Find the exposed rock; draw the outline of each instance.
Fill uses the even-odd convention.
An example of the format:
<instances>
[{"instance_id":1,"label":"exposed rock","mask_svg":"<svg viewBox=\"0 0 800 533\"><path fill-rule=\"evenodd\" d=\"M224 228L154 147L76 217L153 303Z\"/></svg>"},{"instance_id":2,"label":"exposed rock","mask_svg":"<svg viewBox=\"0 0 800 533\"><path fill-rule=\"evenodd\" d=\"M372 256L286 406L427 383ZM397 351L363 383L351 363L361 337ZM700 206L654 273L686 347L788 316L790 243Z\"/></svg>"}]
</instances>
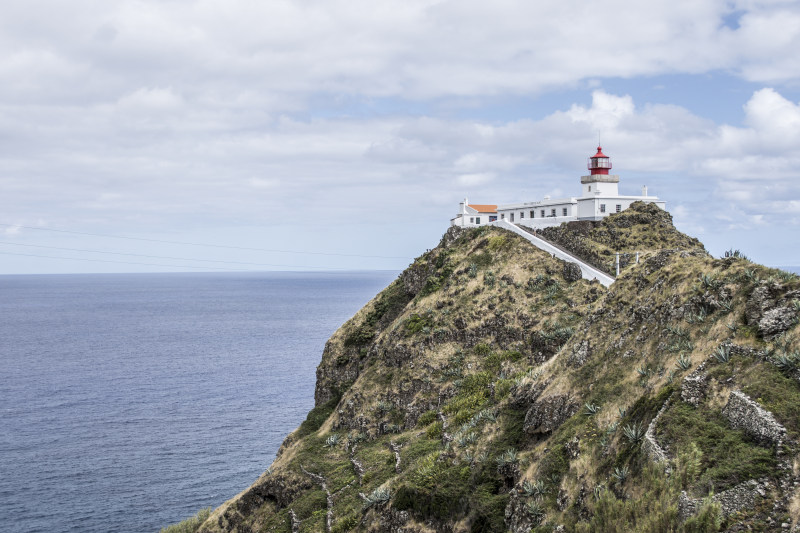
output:
<instances>
[{"instance_id":1,"label":"exposed rock","mask_svg":"<svg viewBox=\"0 0 800 533\"><path fill-rule=\"evenodd\" d=\"M536 381L529 379L524 379L520 384L513 387L511 393L510 401L511 405L517 408L529 407L531 405L536 401L547 386L548 382L542 381Z\"/></svg>"},{"instance_id":2,"label":"exposed rock","mask_svg":"<svg viewBox=\"0 0 800 533\"><path fill-rule=\"evenodd\" d=\"M520 475L519 462L506 462L497 465L497 471L504 480L505 482L506 488L510 488L514 486L519 479Z\"/></svg>"},{"instance_id":3,"label":"exposed rock","mask_svg":"<svg viewBox=\"0 0 800 533\"><path fill-rule=\"evenodd\" d=\"M507 529L513 533L528 533L536 526L540 523L541 519L535 519L529 514L525 508L526 504L525 498L520 494L518 489L513 489L511 493L508 504L505 510L505 522Z\"/></svg>"},{"instance_id":4,"label":"exposed rock","mask_svg":"<svg viewBox=\"0 0 800 533\"><path fill-rule=\"evenodd\" d=\"M445 232L441 238L439 246L445 248L450 246L460 237L464 230L457 226L450 226Z\"/></svg>"},{"instance_id":5,"label":"exposed rock","mask_svg":"<svg viewBox=\"0 0 800 533\"><path fill-rule=\"evenodd\" d=\"M642 440L642 449L647 456L655 463L665 463L665 473L670 471L668 460L668 456L662 447L657 443L655 436L655 428L658 421L669 405L669 400L662 407L650 423Z\"/></svg>"},{"instance_id":6,"label":"exposed rock","mask_svg":"<svg viewBox=\"0 0 800 533\"><path fill-rule=\"evenodd\" d=\"M720 504L721 509L723 516L727 516L743 510L754 508L757 498L765 495L766 491L763 485L754 480L749 480L720 493L712 496L712 501ZM678 511L681 519L685 520L693 515L703 503L703 499L699 498L690 498L685 491L682 491L678 503Z\"/></svg>"},{"instance_id":7,"label":"exposed rock","mask_svg":"<svg viewBox=\"0 0 800 533\"><path fill-rule=\"evenodd\" d=\"M573 262L566 262L565 260L562 275L563 279L568 282L574 282L582 279L582 272L578 264Z\"/></svg>"},{"instance_id":8,"label":"exposed rock","mask_svg":"<svg viewBox=\"0 0 800 533\"><path fill-rule=\"evenodd\" d=\"M682 400L697 407L701 401L705 398L708 386L708 374L702 370L693 372L684 378L681 388L681 396Z\"/></svg>"},{"instance_id":9,"label":"exposed rock","mask_svg":"<svg viewBox=\"0 0 800 533\"><path fill-rule=\"evenodd\" d=\"M589 342L588 340L584 340L573 347L573 350L568 360L569 364L577 368L582 366L587 360L591 353Z\"/></svg>"},{"instance_id":10,"label":"exposed rock","mask_svg":"<svg viewBox=\"0 0 800 533\"><path fill-rule=\"evenodd\" d=\"M565 444L565 449L570 460L571 459L577 459L580 455L580 439L576 436L569 441Z\"/></svg>"},{"instance_id":11,"label":"exposed rock","mask_svg":"<svg viewBox=\"0 0 800 533\"><path fill-rule=\"evenodd\" d=\"M740 429L762 444L777 444L786 439L786 429L775 420L774 416L751 399L741 391L732 391L727 404L722 412L733 428Z\"/></svg>"},{"instance_id":12,"label":"exposed rock","mask_svg":"<svg viewBox=\"0 0 800 533\"><path fill-rule=\"evenodd\" d=\"M753 290L746 303L745 310L745 316L747 324L753 326L757 325L767 310L775 306L776 302L775 297L775 291L772 290L772 287L765 284L757 287Z\"/></svg>"},{"instance_id":13,"label":"exposed rock","mask_svg":"<svg viewBox=\"0 0 800 533\"><path fill-rule=\"evenodd\" d=\"M796 313L788 307L777 307L766 311L758 322L758 328L759 332L764 338L769 339L784 332L796 323L797 319Z\"/></svg>"},{"instance_id":14,"label":"exposed rock","mask_svg":"<svg viewBox=\"0 0 800 533\"><path fill-rule=\"evenodd\" d=\"M652 272L660 269L664 267L668 263L670 258L677 250L662 250L657 253L653 256L647 259L645 263L645 267L647 272Z\"/></svg>"},{"instance_id":15,"label":"exposed rock","mask_svg":"<svg viewBox=\"0 0 800 533\"><path fill-rule=\"evenodd\" d=\"M418 294L425 285L429 276L435 272L435 265L420 258L405 270L401 275L403 286L407 294L412 295Z\"/></svg>"},{"instance_id":16,"label":"exposed rock","mask_svg":"<svg viewBox=\"0 0 800 533\"><path fill-rule=\"evenodd\" d=\"M557 394L544 397L535 402L526 414L523 428L525 432L530 434L543 433L549 433L556 429L565 421L577 412L579 404L571 395Z\"/></svg>"}]
</instances>

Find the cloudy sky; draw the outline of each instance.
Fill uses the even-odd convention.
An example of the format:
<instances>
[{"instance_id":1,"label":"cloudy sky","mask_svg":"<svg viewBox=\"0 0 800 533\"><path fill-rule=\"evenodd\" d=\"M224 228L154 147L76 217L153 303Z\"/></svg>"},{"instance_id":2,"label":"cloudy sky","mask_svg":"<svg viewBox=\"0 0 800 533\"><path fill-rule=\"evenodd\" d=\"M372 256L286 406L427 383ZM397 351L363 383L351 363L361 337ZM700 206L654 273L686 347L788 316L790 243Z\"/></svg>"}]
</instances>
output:
<instances>
[{"instance_id":1,"label":"cloudy sky","mask_svg":"<svg viewBox=\"0 0 800 533\"><path fill-rule=\"evenodd\" d=\"M246 0L3 0L0 15L0 273L105 272L300 269L399 269L438 240L463 196L475 203L504 203L578 194L587 159L596 147L598 130L624 193L638 194L642 185L665 200L679 229L699 237L716 256L733 247L768 265L800 265L800 5L795 1L651 0L647 2L622 1Z\"/></svg>"}]
</instances>

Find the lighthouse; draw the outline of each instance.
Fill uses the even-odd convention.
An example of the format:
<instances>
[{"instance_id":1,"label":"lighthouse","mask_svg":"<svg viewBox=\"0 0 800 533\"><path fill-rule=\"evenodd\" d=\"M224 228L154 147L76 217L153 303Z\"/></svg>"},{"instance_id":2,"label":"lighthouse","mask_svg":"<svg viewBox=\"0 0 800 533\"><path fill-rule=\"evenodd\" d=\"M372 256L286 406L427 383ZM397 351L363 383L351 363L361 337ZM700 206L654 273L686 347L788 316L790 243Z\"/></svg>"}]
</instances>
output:
<instances>
[{"instance_id":1,"label":"lighthouse","mask_svg":"<svg viewBox=\"0 0 800 533\"><path fill-rule=\"evenodd\" d=\"M618 190L619 176L609 174L612 164L610 158L602 152L602 146L598 146L595 154L589 157L587 167L591 175L581 177L583 197L610 196L618 196Z\"/></svg>"},{"instance_id":2,"label":"lighthouse","mask_svg":"<svg viewBox=\"0 0 800 533\"><path fill-rule=\"evenodd\" d=\"M519 201L502 205L469 205L466 199L460 205L459 212L451 221L451 226L474 227L502 221L535 229L556 226L565 222L578 221L597 221L626 209L634 202L640 201L654 204L665 210L665 202L657 197L648 195L647 187L643 187L641 196L629 195L620 195L618 190L619 176L610 174L612 167L611 159L603 151L602 146L597 146L597 151L588 158L587 168L590 174L581 176L582 194L578 196L565 198L553 198L546 196L540 201Z\"/></svg>"}]
</instances>

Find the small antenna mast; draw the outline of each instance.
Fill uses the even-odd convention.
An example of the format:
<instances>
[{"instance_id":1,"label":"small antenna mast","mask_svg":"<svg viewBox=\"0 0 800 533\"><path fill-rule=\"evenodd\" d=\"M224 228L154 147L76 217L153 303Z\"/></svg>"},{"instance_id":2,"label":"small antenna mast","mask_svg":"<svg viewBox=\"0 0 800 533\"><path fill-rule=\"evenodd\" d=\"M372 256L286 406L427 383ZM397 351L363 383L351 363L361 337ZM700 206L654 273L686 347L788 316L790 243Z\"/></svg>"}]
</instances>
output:
<instances>
[{"instance_id":1,"label":"small antenna mast","mask_svg":"<svg viewBox=\"0 0 800 533\"><path fill-rule=\"evenodd\" d=\"M598 132L598 146L601 146L601 133L599 129Z\"/></svg>"}]
</instances>

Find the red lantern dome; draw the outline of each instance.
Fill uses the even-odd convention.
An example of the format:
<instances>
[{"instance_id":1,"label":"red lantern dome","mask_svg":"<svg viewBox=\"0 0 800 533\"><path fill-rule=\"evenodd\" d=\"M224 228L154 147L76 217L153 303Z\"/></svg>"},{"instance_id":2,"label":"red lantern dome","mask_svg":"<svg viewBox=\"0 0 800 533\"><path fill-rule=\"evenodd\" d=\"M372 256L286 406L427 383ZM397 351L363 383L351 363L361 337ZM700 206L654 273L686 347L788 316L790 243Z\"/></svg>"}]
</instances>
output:
<instances>
[{"instance_id":1,"label":"red lantern dome","mask_svg":"<svg viewBox=\"0 0 800 533\"><path fill-rule=\"evenodd\" d=\"M591 171L591 175L608 175L612 165L609 157L602 153L602 148L598 145L597 153L589 158L587 168Z\"/></svg>"}]
</instances>

